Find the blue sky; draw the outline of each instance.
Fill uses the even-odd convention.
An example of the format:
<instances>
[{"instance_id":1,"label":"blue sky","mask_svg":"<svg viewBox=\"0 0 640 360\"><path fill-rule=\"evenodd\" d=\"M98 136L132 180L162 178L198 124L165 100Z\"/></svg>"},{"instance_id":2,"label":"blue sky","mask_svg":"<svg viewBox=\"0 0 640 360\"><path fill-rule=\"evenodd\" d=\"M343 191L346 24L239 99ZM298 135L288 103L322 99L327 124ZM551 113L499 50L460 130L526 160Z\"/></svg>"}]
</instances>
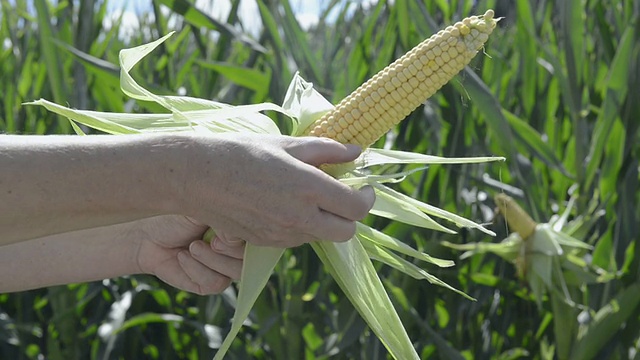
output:
<instances>
[{"instance_id":1,"label":"blue sky","mask_svg":"<svg viewBox=\"0 0 640 360\"><path fill-rule=\"evenodd\" d=\"M126 34L129 31L135 31L138 17L151 9L151 0L108 0L109 10L113 17L117 17L123 12L124 23L125 27L122 31ZM329 3L329 1L316 1L290 0L297 18L303 28L307 28L317 23L321 9ZM241 0L239 9L240 15L240 20L247 31L252 34L257 35L261 26L260 18L258 14L258 7L255 0ZM231 8L230 0L196 0L196 7L211 17L218 19L225 19ZM368 4L376 2L371 0L358 0L357 2ZM107 20L106 27L110 27L110 20Z\"/></svg>"},{"instance_id":2,"label":"blue sky","mask_svg":"<svg viewBox=\"0 0 640 360\"><path fill-rule=\"evenodd\" d=\"M133 31L136 26L138 17L151 9L151 0L108 0L108 8L113 17L117 17L124 11L123 20L125 27L124 32ZM323 1L311 1L293 0L291 2L297 17L303 27L307 27L317 23L322 4L328 3ZM239 9L240 15L240 20L247 31L256 35L259 30L261 25L259 18L257 5L255 0L241 0ZM230 0L196 0L196 7L210 16L217 19L225 19L231 7ZM104 26L110 26L110 19Z\"/></svg>"}]
</instances>

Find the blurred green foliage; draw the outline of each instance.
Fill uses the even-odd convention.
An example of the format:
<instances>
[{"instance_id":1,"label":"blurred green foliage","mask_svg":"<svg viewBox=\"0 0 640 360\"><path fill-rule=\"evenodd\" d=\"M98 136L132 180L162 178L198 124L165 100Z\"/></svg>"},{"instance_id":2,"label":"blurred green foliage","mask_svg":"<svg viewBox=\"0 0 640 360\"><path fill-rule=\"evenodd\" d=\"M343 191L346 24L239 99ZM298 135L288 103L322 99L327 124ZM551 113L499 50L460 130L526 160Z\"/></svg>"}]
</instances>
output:
<instances>
[{"instance_id":1,"label":"blurred green foliage","mask_svg":"<svg viewBox=\"0 0 640 360\"><path fill-rule=\"evenodd\" d=\"M291 1L258 0L256 18L243 18L238 0L234 0L224 21L216 20L186 0L154 0L138 17L139 29L122 37L127 17L115 16L107 1L0 0L0 132L24 134L70 134L69 122L38 107L24 107L23 102L44 98L76 108L123 112L160 112L156 105L131 101L119 91L117 56L119 49L152 41L174 29L178 32L133 71L142 85L162 94L180 93L237 104L271 101L280 104L295 70L335 102L437 29L492 7L503 19L485 48L486 53L376 145L442 156L505 156L507 163L445 167L436 166L413 175L399 185L403 192L490 226L499 236L493 239L473 230L451 236L368 218L376 227L435 256L457 260L456 267L429 271L477 299L475 303L443 288L414 280L386 267L379 272L420 355L426 359L592 359L631 359L640 357L640 231L639 190L640 129L640 2L631 0L523 0L379 1L367 6L358 1L323 0L317 23L303 27ZM9 294L0 294L0 359L204 359L212 357L229 327L236 297L233 287L220 296L201 297L178 291L146 275ZM388 355L307 246L287 251L230 352L229 359L386 359ZM501 191L515 198L537 221L548 222L574 201L565 230L596 248L585 260L616 275L608 284L576 284L575 309L544 298L539 308L529 288L516 277L514 266L490 254L463 259L440 243L497 242L507 235L504 221L495 215L492 195ZM253 21L262 24L254 34L245 26Z\"/></svg>"}]
</instances>

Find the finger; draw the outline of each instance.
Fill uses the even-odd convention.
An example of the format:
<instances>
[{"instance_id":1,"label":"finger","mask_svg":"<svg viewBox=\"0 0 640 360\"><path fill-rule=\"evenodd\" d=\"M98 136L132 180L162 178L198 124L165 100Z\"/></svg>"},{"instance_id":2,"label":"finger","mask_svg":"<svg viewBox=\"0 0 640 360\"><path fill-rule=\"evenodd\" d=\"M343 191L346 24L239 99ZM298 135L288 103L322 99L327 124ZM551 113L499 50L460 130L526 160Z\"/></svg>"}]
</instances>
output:
<instances>
[{"instance_id":1,"label":"finger","mask_svg":"<svg viewBox=\"0 0 640 360\"><path fill-rule=\"evenodd\" d=\"M344 242L350 240L355 235L356 229L356 225L355 221L351 221L327 212L320 210L320 213L318 217L319 221L317 222L318 226L314 230L312 235L318 239L326 241L339 242Z\"/></svg>"},{"instance_id":2,"label":"finger","mask_svg":"<svg viewBox=\"0 0 640 360\"><path fill-rule=\"evenodd\" d=\"M155 275L160 279L170 285L180 289L194 293L199 293L199 288L198 284L194 283L191 279L181 267L180 263L171 261L163 265ZM177 255L179 259L179 252Z\"/></svg>"},{"instance_id":3,"label":"finger","mask_svg":"<svg viewBox=\"0 0 640 360\"><path fill-rule=\"evenodd\" d=\"M240 280L242 268L243 261L215 251L203 241L195 241L189 245L189 251L192 257L205 267L228 277L234 280Z\"/></svg>"},{"instance_id":4,"label":"finger","mask_svg":"<svg viewBox=\"0 0 640 360\"><path fill-rule=\"evenodd\" d=\"M286 149L289 154L298 159L304 162L317 167L323 164L331 164L349 162L354 160L361 154L361 149L358 145L347 144L345 145L331 139L318 137L302 137L295 138L295 142Z\"/></svg>"},{"instance_id":5,"label":"finger","mask_svg":"<svg viewBox=\"0 0 640 360\"><path fill-rule=\"evenodd\" d=\"M361 220L366 217L375 202L375 192L371 186L365 186L360 189L355 189L343 184L336 182L338 184L328 184L325 188L320 190L321 196L317 196L318 206L324 211L331 213L349 220L356 221Z\"/></svg>"},{"instance_id":6,"label":"finger","mask_svg":"<svg viewBox=\"0 0 640 360\"><path fill-rule=\"evenodd\" d=\"M196 259L187 251L181 251L178 255L178 260L180 265L184 272L188 275L192 282L198 285L198 289L197 293L201 295L214 294L222 293L231 283L231 279L229 277L217 272L206 266Z\"/></svg>"},{"instance_id":7,"label":"finger","mask_svg":"<svg viewBox=\"0 0 640 360\"><path fill-rule=\"evenodd\" d=\"M218 236L211 242L211 247L215 252L238 259L242 259L244 256L245 245L245 241L236 238L228 239Z\"/></svg>"}]
</instances>

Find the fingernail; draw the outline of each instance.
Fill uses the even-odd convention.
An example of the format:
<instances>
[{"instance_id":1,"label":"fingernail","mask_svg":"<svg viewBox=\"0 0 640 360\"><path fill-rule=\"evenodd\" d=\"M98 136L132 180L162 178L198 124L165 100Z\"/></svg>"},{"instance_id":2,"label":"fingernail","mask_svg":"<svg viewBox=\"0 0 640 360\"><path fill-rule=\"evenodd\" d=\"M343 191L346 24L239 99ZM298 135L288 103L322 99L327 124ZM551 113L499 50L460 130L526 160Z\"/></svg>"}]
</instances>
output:
<instances>
[{"instance_id":1,"label":"fingernail","mask_svg":"<svg viewBox=\"0 0 640 360\"><path fill-rule=\"evenodd\" d=\"M193 255L198 256L202 254L205 250L205 246L206 246L203 242L199 241L195 241L191 243L189 247L189 250Z\"/></svg>"},{"instance_id":2,"label":"fingernail","mask_svg":"<svg viewBox=\"0 0 640 360\"><path fill-rule=\"evenodd\" d=\"M185 250L181 250L183 251L178 252L177 256L180 263L184 263L187 259L189 256Z\"/></svg>"},{"instance_id":3,"label":"fingernail","mask_svg":"<svg viewBox=\"0 0 640 360\"><path fill-rule=\"evenodd\" d=\"M352 144L345 144L345 146L349 152L351 152L358 153L358 154L362 152L362 148L358 145Z\"/></svg>"},{"instance_id":4,"label":"fingernail","mask_svg":"<svg viewBox=\"0 0 640 360\"><path fill-rule=\"evenodd\" d=\"M360 188L360 192L364 194L368 200L371 207L375 202L375 192L372 186L368 185L367 185Z\"/></svg>"}]
</instances>

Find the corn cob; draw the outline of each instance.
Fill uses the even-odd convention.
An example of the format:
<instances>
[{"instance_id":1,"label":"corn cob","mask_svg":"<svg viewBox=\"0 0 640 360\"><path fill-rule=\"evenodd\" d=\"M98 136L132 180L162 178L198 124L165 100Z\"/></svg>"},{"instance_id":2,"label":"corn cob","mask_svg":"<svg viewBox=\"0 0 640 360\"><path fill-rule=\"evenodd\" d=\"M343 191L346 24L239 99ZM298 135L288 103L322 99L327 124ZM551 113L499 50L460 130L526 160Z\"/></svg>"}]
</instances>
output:
<instances>
[{"instance_id":1,"label":"corn cob","mask_svg":"<svg viewBox=\"0 0 640 360\"><path fill-rule=\"evenodd\" d=\"M482 47L495 27L499 19L494 19L494 10L487 10L483 16L472 16L446 28L419 44L403 56L371 78L339 103L335 108L310 125L305 131L305 135L331 138L342 143L354 144L367 148L395 126L449 81L466 66Z\"/></svg>"},{"instance_id":2,"label":"corn cob","mask_svg":"<svg viewBox=\"0 0 640 360\"><path fill-rule=\"evenodd\" d=\"M519 204L511 197L505 194L500 193L495 196L494 200L500 212L514 232L518 233L523 240L527 240L535 231L538 224L537 224L525 210L521 208Z\"/></svg>"}]
</instances>

